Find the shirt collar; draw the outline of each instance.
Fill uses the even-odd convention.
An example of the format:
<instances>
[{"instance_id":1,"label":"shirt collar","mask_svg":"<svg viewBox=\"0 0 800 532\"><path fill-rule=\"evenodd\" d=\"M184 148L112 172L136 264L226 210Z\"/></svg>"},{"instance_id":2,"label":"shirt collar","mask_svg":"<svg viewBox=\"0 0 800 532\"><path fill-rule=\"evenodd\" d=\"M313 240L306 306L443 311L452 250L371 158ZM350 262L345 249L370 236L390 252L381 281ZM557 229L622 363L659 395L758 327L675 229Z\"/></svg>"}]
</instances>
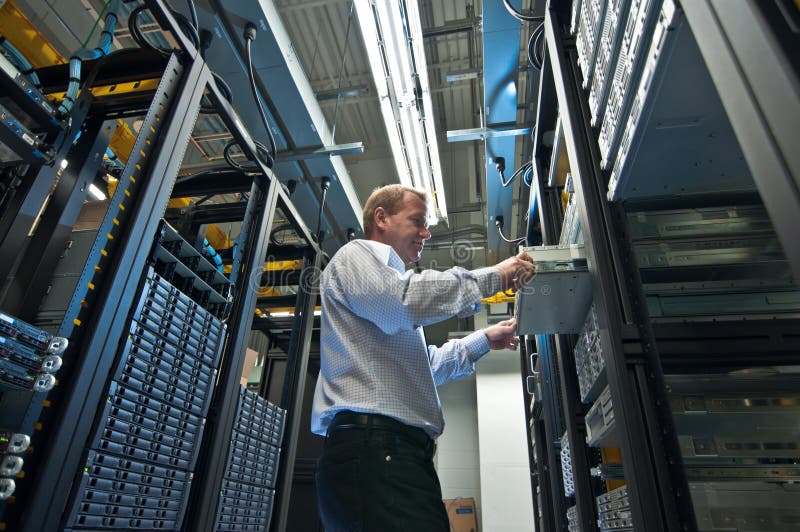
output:
<instances>
[{"instance_id":1,"label":"shirt collar","mask_svg":"<svg viewBox=\"0 0 800 532\"><path fill-rule=\"evenodd\" d=\"M405 263L403 261L392 247L384 243L367 239L362 240L369 248L382 262L384 264L388 265L402 274L406 271Z\"/></svg>"}]
</instances>

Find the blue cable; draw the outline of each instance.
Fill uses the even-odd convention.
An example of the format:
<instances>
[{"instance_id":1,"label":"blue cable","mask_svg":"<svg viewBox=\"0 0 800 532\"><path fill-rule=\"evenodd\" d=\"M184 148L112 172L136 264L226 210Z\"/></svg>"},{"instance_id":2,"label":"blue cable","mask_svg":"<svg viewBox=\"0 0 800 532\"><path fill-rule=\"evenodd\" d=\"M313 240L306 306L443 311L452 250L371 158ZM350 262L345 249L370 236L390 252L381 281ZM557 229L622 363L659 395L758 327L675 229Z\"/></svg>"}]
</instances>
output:
<instances>
[{"instance_id":1,"label":"blue cable","mask_svg":"<svg viewBox=\"0 0 800 532\"><path fill-rule=\"evenodd\" d=\"M59 112L66 114L69 113L77 96L80 85L81 65L82 61L98 59L105 56L109 53L113 37L115 26L118 21L118 17L116 13L119 7L119 0L113 0L105 19L105 25L98 43L98 46L93 49L83 49L78 51L70 58L69 67L69 83L67 92L58 108Z\"/></svg>"},{"instance_id":2,"label":"blue cable","mask_svg":"<svg viewBox=\"0 0 800 532\"><path fill-rule=\"evenodd\" d=\"M221 258L217 251L212 247L206 238L204 238L203 243L203 248L210 256L216 266L218 271L222 273L223 271L223 263Z\"/></svg>"},{"instance_id":3,"label":"blue cable","mask_svg":"<svg viewBox=\"0 0 800 532\"><path fill-rule=\"evenodd\" d=\"M4 50L7 52L8 57L20 71L24 75L25 75L36 88L41 89L41 84L37 75L34 71L32 65L16 47L1 35L0 36L0 41Z\"/></svg>"}]
</instances>

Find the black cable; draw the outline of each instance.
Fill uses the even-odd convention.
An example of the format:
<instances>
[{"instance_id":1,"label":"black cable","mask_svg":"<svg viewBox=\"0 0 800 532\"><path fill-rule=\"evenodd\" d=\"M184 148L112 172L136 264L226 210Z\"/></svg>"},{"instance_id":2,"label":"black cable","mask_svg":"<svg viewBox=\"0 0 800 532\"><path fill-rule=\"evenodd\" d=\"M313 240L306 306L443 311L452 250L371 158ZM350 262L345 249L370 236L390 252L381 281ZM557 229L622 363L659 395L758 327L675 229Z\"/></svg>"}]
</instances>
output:
<instances>
[{"instance_id":1,"label":"black cable","mask_svg":"<svg viewBox=\"0 0 800 532\"><path fill-rule=\"evenodd\" d=\"M502 173L500 174L501 182L502 187L508 187L520 174L528 169L532 164L531 162L527 162L518 168L507 181L504 178Z\"/></svg>"},{"instance_id":2,"label":"black cable","mask_svg":"<svg viewBox=\"0 0 800 532\"><path fill-rule=\"evenodd\" d=\"M157 48L150 43L145 39L138 26L138 16L148 8L144 5L139 5L131 11L128 17L128 26L129 32L134 40L141 48L151 49L155 49Z\"/></svg>"},{"instance_id":3,"label":"black cable","mask_svg":"<svg viewBox=\"0 0 800 532\"><path fill-rule=\"evenodd\" d=\"M142 48L151 49L155 49L165 54L170 54L172 50L154 46L147 40L139 27L138 17L144 11L149 8L145 5L140 5L133 9L128 17L128 26L130 34L136 43ZM195 48L200 48L201 41L196 27L183 15L175 10L170 12L175 18L180 28L192 42Z\"/></svg>"},{"instance_id":4,"label":"black cable","mask_svg":"<svg viewBox=\"0 0 800 532\"><path fill-rule=\"evenodd\" d=\"M318 213L317 228L317 242L321 243L322 238L321 223L322 216L324 209L326 198L327 192L330 186L330 178L327 176L323 176L321 180L322 197L320 203L320 208Z\"/></svg>"},{"instance_id":5,"label":"black cable","mask_svg":"<svg viewBox=\"0 0 800 532\"><path fill-rule=\"evenodd\" d=\"M230 140L225 146L223 150L223 155L226 162L233 168L243 172L258 172L258 167L254 162L252 166L247 166L240 164L233 159L233 155L229 152L234 146L238 146L238 141L234 140ZM261 143L257 141L254 141L257 151L265 158L268 167L272 168L272 160L266 147Z\"/></svg>"},{"instance_id":6,"label":"black cable","mask_svg":"<svg viewBox=\"0 0 800 532\"><path fill-rule=\"evenodd\" d=\"M270 231L270 237L269 235L270 243L277 245L283 245L285 242L276 240L275 235L279 233L288 229L294 230L294 226L290 223L286 223L278 226L274 228Z\"/></svg>"},{"instance_id":7,"label":"black cable","mask_svg":"<svg viewBox=\"0 0 800 532\"><path fill-rule=\"evenodd\" d=\"M193 0L187 0L187 2L192 24L196 31L200 30L199 29L199 25L196 8Z\"/></svg>"},{"instance_id":8,"label":"black cable","mask_svg":"<svg viewBox=\"0 0 800 532\"><path fill-rule=\"evenodd\" d=\"M525 15L520 12L516 10L509 0L503 0L504 5L507 11L515 18L523 22L540 22L544 20L544 16L535 16Z\"/></svg>"},{"instance_id":9,"label":"black cable","mask_svg":"<svg viewBox=\"0 0 800 532\"><path fill-rule=\"evenodd\" d=\"M255 38L257 30L255 24L249 23L245 26L244 35L246 43L246 51L248 67L248 71L251 90L255 99L271 145L271 158L273 162L276 158L276 143L274 138L264 109L263 109L256 85L252 62L251 47L251 43ZM271 161L268 166L272 166Z\"/></svg>"}]
</instances>

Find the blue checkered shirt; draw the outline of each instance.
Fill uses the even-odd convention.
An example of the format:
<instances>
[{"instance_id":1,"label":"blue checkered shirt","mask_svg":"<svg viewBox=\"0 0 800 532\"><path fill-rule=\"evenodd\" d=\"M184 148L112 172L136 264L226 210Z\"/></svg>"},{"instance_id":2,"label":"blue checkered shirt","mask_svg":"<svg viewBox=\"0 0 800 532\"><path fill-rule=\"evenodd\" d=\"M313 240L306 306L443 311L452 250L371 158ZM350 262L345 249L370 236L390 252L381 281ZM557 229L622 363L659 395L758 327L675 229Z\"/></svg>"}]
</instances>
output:
<instances>
[{"instance_id":1,"label":"blue checkered shirt","mask_svg":"<svg viewBox=\"0 0 800 532\"><path fill-rule=\"evenodd\" d=\"M466 317L480 310L480 298L497 293L500 288L499 272L493 267L470 271L457 267L441 272L427 269L421 273L406 270L402 260L389 245L369 240L355 240L342 247L329 262L320 279L322 308L321 323L321 368L315 391L311 423L313 433L324 435L334 415L342 410L382 414L396 419L408 425L423 428L433 439L443 432L444 422L436 386L473 373L475 362L489 350L488 340L482 330L448 342L441 347L427 346L422 327L455 316Z\"/></svg>"}]
</instances>

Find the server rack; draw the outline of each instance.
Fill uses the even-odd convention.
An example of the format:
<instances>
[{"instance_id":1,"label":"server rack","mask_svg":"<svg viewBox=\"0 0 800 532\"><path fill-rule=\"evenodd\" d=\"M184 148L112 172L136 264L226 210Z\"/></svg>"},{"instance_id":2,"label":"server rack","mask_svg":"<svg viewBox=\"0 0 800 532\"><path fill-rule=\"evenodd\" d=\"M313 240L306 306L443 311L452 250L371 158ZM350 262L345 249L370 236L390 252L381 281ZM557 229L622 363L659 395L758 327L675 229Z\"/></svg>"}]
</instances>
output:
<instances>
[{"instance_id":1,"label":"server rack","mask_svg":"<svg viewBox=\"0 0 800 532\"><path fill-rule=\"evenodd\" d=\"M214 529L222 531L267 529L272 515L278 465L284 429L285 410L281 409L242 387L240 391L236 411L236 419L226 460L223 490L218 503Z\"/></svg>"},{"instance_id":2,"label":"server rack","mask_svg":"<svg viewBox=\"0 0 800 532\"><path fill-rule=\"evenodd\" d=\"M584 243L593 271L594 305L581 336L539 339L534 379L547 380L541 357L552 357L562 388L528 387L546 426L559 416L547 403L561 405L564 435L535 433L536 457L569 456L572 468L554 469L551 457L547 473L559 482L543 482L542 463L532 464L532 474L539 479L536 505L545 530L789 530L800 524L800 517L791 501L798 457L794 444L797 356L797 245L785 235L789 223L798 223L796 155L785 151L786 126L800 127L797 65L787 58L798 39L788 29L798 14L776 4L654 1L605 2L598 23L590 2L550 2L545 21L549 63L543 69L536 131L563 130L552 153L534 140L533 162L537 172L532 194L537 199L544 242ZM574 192L566 212L551 198L569 184L552 177L560 141L567 153ZM769 61L759 66L749 46L771 54ZM774 75L785 92L779 95L762 81ZM613 463L610 447L621 449L621 464ZM681 108L671 97L688 95L691 101ZM789 196L780 203L775 196L779 190ZM578 216L579 230L566 223ZM756 122L748 128L744 116ZM564 498L574 488L574 499Z\"/></svg>"},{"instance_id":3,"label":"server rack","mask_svg":"<svg viewBox=\"0 0 800 532\"><path fill-rule=\"evenodd\" d=\"M2 309L48 327L71 341L63 380L53 393L3 393L3 423L18 429L8 437L8 453L20 450L24 435L32 434L32 452L27 455L15 496L0 508L0 522L18 530L46 530L60 527L206 529L213 527L224 472L225 452L230 446L240 372L256 299L252 284L268 255L268 238L276 208L281 209L305 244L299 248L308 269L321 264L322 252L277 179L257 153L253 140L218 89L212 74L191 41L186 38L164 1L147 1L147 5L164 30L172 33L181 48L165 59L158 53L126 52L127 75L162 78L155 92L141 97L92 101L89 90L73 108L72 127L85 129L77 146L70 153L77 176L62 180L64 195L53 194L40 228L52 213L54 232L37 231L26 255L38 279L59 262L90 179L95 175L113 129L109 118L147 112L140 132L98 232L88 235L86 266L69 281L70 303L64 308L36 314L48 283L28 282L33 292L7 290ZM256 172L235 182L250 197L241 212L242 232L233 254L231 275L225 280L161 221L204 94L208 97L244 152L257 166ZM55 174L45 166L31 183L39 187L20 196L22 206L14 204L3 211L2 253L15 254L14 245L28 230ZM299 428L298 395L302 401L302 386L285 403L287 434L282 443L283 460L277 474L279 490L275 505L282 516L291 490L293 448ZM291 358L296 367L307 361L309 330L300 319L292 338ZM297 303L300 316L313 315L316 276L309 275ZM47 251L35 256L35 244ZM19 280L29 274L17 268ZM9 489L5 476L0 489ZM91 75L104 74L99 66ZM147 263L154 267L144 276Z\"/></svg>"}]
</instances>

